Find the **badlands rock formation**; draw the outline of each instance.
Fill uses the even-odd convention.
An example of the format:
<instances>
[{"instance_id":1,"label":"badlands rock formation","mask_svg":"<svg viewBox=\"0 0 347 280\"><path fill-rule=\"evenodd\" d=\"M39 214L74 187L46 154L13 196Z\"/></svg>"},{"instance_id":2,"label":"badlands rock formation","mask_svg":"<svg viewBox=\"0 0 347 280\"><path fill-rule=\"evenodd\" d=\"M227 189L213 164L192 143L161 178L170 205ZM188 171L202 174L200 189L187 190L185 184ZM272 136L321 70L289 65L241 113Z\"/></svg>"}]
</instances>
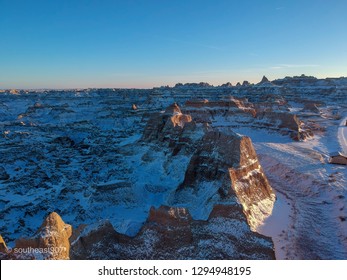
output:
<instances>
[{"instance_id":1,"label":"badlands rock formation","mask_svg":"<svg viewBox=\"0 0 347 280\"><path fill-rule=\"evenodd\" d=\"M319 79L300 75L253 85L247 82L214 87L206 83L180 84L145 90L133 89L94 89L55 91L5 91L0 94L0 232L10 251L16 248L16 240L26 240L23 246L45 248L55 242L65 244L69 229L59 238L40 239L36 232L49 213L56 212L74 227L70 241L70 257L75 258L148 258L133 248L135 243L153 249L149 255L161 258L180 258L179 250L164 237L172 225L168 217L174 216L175 228L182 230L182 258L272 258L274 246L269 239L254 232L272 212L275 201L273 187L288 196L295 208L295 219L280 237L288 243L284 248L286 258L341 258L346 256L343 221L345 216L344 171L335 167L331 172L324 156L338 148L336 136L332 137L346 111L347 78ZM302 178L316 176L309 185L287 176L283 166L289 166L298 173L305 173ZM107 254L95 249L96 240L113 244ZM57 233L65 227L62 221L55 226L50 222L43 227ZM165 241L172 250L162 250L156 240ZM41 255L41 258L66 258L68 255ZM311 228L318 232L323 230L329 233L312 235ZM116 255L114 248L121 248L122 255ZM320 207L338 207L325 212ZM218 242L210 233L220 234ZM202 250L205 238L209 246ZM337 179L333 181L330 176L333 171ZM331 250L321 250L328 243ZM324 219L315 218L318 211ZM299 165L304 159L308 165ZM273 168L276 162L282 168ZM223 222L215 226L218 218ZM323 213L335 213L330 217Z\"/></svg>"},{"instance_id":2,"label":"badlands rock formation","mask_svg":"<svg viewBox=\"0 0 347 280\"><path fill-rule=\"evenodd\" d=\"M72 233L72 227L69 225L64 223L60 216L54 212L49 214L35 235L30 238L23 238L16 240L15 248L8 250L2 238L0 240L1 252L4 253L3 258L12 259L35 259L58 260L64 260L69 259L70 245L69 239Z\"/></svg>"},{"instance_id":3,"label":"badlands rock formation","mask_svg":"<svg viewBox=\"0 0 347 280\"><path fill-rule=\"evenodd\" d=\"M6 244L1 235L0 236L0 254L7 254L8 250Z\"/></svg>"},{"instance_id":4,"label":"badlands rock formation","mask_svg":"<svg viewBox=\"0 0 347 280\"><path fill-rule=\"evenodd\" d=\"M37 232L32 238L28 239L20 239L16 241L16 248L36 248L41 249L42 253L42 258L47 259L69 259L69 254L70 246L69 239L72 233L72 229L71 225L65 224L61 217L57 213L53 212L54 213L49 214Z\"/></svg>"},{"instance_id":5,"label":"badlands rock formation","mask_svg":"<svg viewBox=\"0 0 347 280\"><path fill-rule=\"evenodd\" d=\"M263 76L263 77L259 84L270 83L270 82L266 76Z\"/></svg>"},{"instance_id":6,"label":"badlands rock formation","mask_svg":"<svg viewBox=\"0 0 347 280\"><path fill-rule=\"evenodd\" d=\"M271 239L252 232L244 219L241 207L226 205L216 205L206 221L193 220L187 209L162 206L157 209L151 208L148 219L138 234L133 238L117 233L109 222L105 222L82 232L78 239L72 242L71 258L76 259L188 259L274 259ZM244 239L240 242L241 235Z\"/></svg>"},{"instance_id":7,"label":"badlands rock formation","mask_svg":"<svg viewBox=\"0 0 347 280\"><path fill-rule=\"evenodd\" d=\"M149 120L149 124L144 131L144 139L152 141L157 141L159 146L165 144L172 151L172 155L183 154L189 154L191 157L185 173L184 179L171 196L169 203L173 205L180 205L185 204L191 209L190 199L199 200L204 204L196 205L199 209L203 205L203 210L193 209L204 213L206 218L214 203L221 201L227 201L232 204L241 203L250 226L254 230L271 213L275 199L275 196L261 167L250 138L231 133L227 134L211 128L206 124L198 125L193 121L191 116L183 114L177 104L173 104L166 109L164 113L156 114Z\"/></svg>"},{"instance_id":8,"label":"badlands rock formation","mask_svg":"<svg viewBox=\"0 0 347 280\"><path fill-rule=\"evenodd\" d=\"M153 114L143 132L143 141L157 144L170 151L173 157L179 154L192 155L185 173L183 181L171 195L171 205L187 203L186 188L191 189L195 194L209 187L208 196L200 195L200 199L204 204L194 206L202 209L207 214L212 210L206 221L193 220L187 208L162 206L158 209L150 208L148 220L135 237L131 238L116 232L110 222L104 222L92 229L88 228L74 235L71 257L75 259L106 258L146 259L205 258L274 258L271 240L251 231L271 213L275 197L259 163L250 139L233 133L228 135L208 127L208 124L196 124L190 115L184 114L176 103L171 105L162 113ZM72 233L71 226L65 224L57 213L53 213L48 216L36 235L29 239L20 239L16 241L16 248L38 248L42 249L57 248L65 248L62 252L41 255L45 259L65 259L69 257L70 244L68 240ZM77 144L68 137L57 137L50 142L70 150ZM254 245L240 245L235 241L241 236L246 240L252 238ZM214 210L216 203L225 203L218 206L218 210ZM217 212L223 215L217 216Z\"/></svg>"},{"instance_id":9,"label":"badlands rock formation","mask_svg":"<svg viewBox=\"0 0 347 280\"><path fill-rule=\"evenodd\" d=\"M191 158L182 183L172 195L170 200L172 205L186 203L191 196L185 194L185 188L191 189L195 193L206 190L206 185L210 188L208 196L198 195L197 199L204 200L202 204L196 206L207 213L210 206L212 210L205 221L193 220L187 208L162 206L157 209L151 208L147 221L138 234L133 238L117 233L109 222L102 223L81 233L73 243L72 248L72 258L83 259L87 258L138 259L150 259L225 258L229 259L250 258L274 258L271 240L251 231L271 213L275 197L262 170L249 137L242 137L235 134L226 135L202 125L198 126L189 115L182 114L181 110L177 104L172 104L164 112L154 114L145 128L143 138L147 142L154 142L163 147L168 147L174 157L179 154L192 154ZM236 236L244 236L245 241L252 237L254 245L238 245ZM208 201L215 200L226 204L216 206ZM211 231L212 227L217 232Z\"/></svg>"}]
</instances>

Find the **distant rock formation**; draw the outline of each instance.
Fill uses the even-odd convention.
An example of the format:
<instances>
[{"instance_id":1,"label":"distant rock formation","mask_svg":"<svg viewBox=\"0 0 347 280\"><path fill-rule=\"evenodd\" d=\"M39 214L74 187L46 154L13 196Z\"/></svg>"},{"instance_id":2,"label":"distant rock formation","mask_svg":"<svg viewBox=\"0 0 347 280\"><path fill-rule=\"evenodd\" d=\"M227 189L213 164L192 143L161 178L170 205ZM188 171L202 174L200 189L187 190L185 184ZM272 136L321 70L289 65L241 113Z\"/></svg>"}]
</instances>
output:
<instances>
[{"instance_id":1,"label":"distant rock formation","mask_svg":"<svg viewBox=\"0 0 347 280\"><path fill-rule=\"evenodd\" d=\"M182 113L180 108L177 103L173 103L172 105L168 106L165 110L165 114L180 114Z\"/></svg>"},{"instance_id":2,"label":"distant rock formation","mask_svg":"<svg viewBox=\"0 0 347 280\"><path fill-rule=\"evenodd\" d=\"M256 111L252 104L248 103L245 99L240 99L232 97L227 98L229 99L216 101L200 100L190 100L185 103L184 111L190 114L196 123L211 123L215 117L220 116L225 116L246 115L254 117L256 116Z\"/></svg>"},{"instance_id":3,"label":"distant rock formation","mask_svg":"<svg viewBox=\"0 0 347 280\"><path fill-rule=\"evenodd\" d=\"M181 87L190 88L194 88L198 87L202 88L211 87L213 86L208 83L204 82L199 82L201 83L187 83L183 84L181 83L177 83L175 86L175 88L183 88Z\"/></svg>"},{"instance_id":4,"label":"distant rock formation","mask_svg":"<svg viewBox=\"0 0 347 280\"><path fill-rule=\"evenodd\" d=\"M143 139L147 141L154 141L165 142L170 145L174 142L179 140L185 132L188 132L195 129L195 124L192 120L191 116L186 114L182 114L180 107L175 103L167 108L164 113L159 113L153 114L152 118L150 118L144 131Z\"/></svg>"},{"instance_id":5,"label":"distant rock formation","mask_svg":"<svg viewBox=\"0 0 347 280\"><path fill-rule=\"evenodd\" d=\"M221 85L221 87L232 87L232 83L228 82L226 83Z\"/></svg>"},{"instance_id":6,"label":"distant rock formation","mask_svg":"<svg viewBox=\"0 0 347 280\"><path fill-rule=\"evenodd\" d=\"M20 94L19 93L20 91L16 89L11 89L9 92L14 95Z\"/></svg>"},{"instance_id":7,"label":"distant rock formation","mask_svg":"<svg viewBox=\"0 0 347 280\"><path fill-rule=\"evenodd\" d=\"M265 111L257 114L257 118L263 121L270 123L274 130L276 127L280 133L284 135L289 135L293 140L298 141L307 139L309 137L313 136L312 131L303 129L303 122L301 122L297 115L285 112L281 112Z\"/></svg>"},{"instance_id":8,"label":"distant rock formation","mask_svg":"<svg viewBox=\"0 0 347 280\"><path fill-rule=\"evenodd\" d=\"M269 83L270 82L266 76L263 76L263 77L259 84Z\"/></svg>"},{"instance_id":9,"label":"distant rock formation","mask_svg":"<svg viewBox=\"0 0 347 280\"><path fill-rule=\"evenodd\" d=\"M315 85L319 85L319 83L327 85L330 84L331 81L328 79L326 79L319 81L316 77L312 76L307 76L303 74L299 76L290 77L286 77L282 79L278 79L273 81L274 84L283 86L296 87L301 87Z\"/></svg>"}]
</instances>

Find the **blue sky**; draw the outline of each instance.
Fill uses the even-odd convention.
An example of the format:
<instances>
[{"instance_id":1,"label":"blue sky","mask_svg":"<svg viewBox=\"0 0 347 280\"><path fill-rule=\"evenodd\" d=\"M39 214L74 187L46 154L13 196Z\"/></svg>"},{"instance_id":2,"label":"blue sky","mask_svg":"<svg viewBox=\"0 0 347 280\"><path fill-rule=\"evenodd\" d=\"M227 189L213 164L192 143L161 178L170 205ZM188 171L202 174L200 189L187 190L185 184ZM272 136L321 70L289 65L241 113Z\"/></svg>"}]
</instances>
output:
<instances>
[{"instance_id":1,"label":"blue sky","mask_svg":"<svg viewBox=\"0 0 347 280\"><path fill-rule=\"evenodd\" d=\"M63 88L86 87L150 87L164 85L172 85L178 82L197 82L204 81L217 85L230 81L234 84L238 81L247 80L257 83L264 74L270 79L293 75L299 75L303 73L320 77L332 77L347 76L347 0L294 0L290 1L276 0L260 1L240 0L120 0L31 0L0 0L0 88Z\"/></svg>"}]
</instances>

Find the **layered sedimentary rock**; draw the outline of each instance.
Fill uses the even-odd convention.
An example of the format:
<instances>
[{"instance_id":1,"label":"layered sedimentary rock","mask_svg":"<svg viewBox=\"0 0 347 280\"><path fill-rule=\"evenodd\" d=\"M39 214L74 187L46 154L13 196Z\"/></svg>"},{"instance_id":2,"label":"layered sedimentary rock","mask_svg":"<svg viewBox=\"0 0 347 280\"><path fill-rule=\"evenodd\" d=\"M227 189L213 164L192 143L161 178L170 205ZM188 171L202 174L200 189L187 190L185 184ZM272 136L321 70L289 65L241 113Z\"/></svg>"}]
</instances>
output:
<instances>
[{"instance_id":1,"label":"layered sedimentary rock","mask_svg":"<svg viewBox=\"0 0 347 280\"><path fill-rule=\"evenodd\" d=\"M187 190L192 189L192 193L199 193L201 188L204 189L207 183L209 186L208 194L204 199L205 206L206 208L210 200L240 202L243 206L244 212L250 225L253 230L272 212L275 196L262 169L258 160L250 138L240 136L235 134L227 135L218 131L211 131L206 133L199 143L195 152L193 155L186 171L184 180L176 192L172 201L178 203L184 201L184 197Z\"/></svg>"},{"instance_id":2,"label":"layered sedimentary rock","mask_svg":"<svg viewBox=\"0 0 347 280\"><path fill-rule=\"evenodd\" d=\"M212 126L219 127L228 127L250 125L255 128L260 128L278 132L283 135L289 135L292 139L297 141L305 139L313 135L309 129L305 129L305 125L303 121L299 120L298 116L287 111L286 110L287 106L286 101L278 97L265 100L255 105L245 100L232 97L228 100L218 101L198 100L186 102L184 112L192 116L195 122L200 123L208 123Z\"/></svg>"},{"instance_id":3,"label":"layered sedimentary rock","mask_svg":"<svg viewBox=\"0 0 347 280\"><path fill-rule=\"evenodd\" d=\"M256 230L258 226L262 224L265 219L272 213L275 201L275 195L261 166L256 155L252 144L250 138L244 136L240 144L240 148L241 154L247 154L246 159L240 160L240 164L243 160L243 164L237 167L229 168L229 174L232 183L232 187L236 194L239 202L241 203L251 229Z\"/></svg>"},{"instance_id":4,"label":"layered sedimentary rock","mask_svg":"<svg viewBox=\"0 0 347 280\"><path fill-rule=\"evenodd\" d=\"M162 206L157 209L152 208L146 222L138 234L132 238L117 233L109 222L105 222L85 230L71 245L71 259L274 259L271 239L252 232L243 218L242 207L223 205L216 205L206 221L193 220L187 209Z\"/></svg>"},{"instance_id":5,"label":"layered sedimentary rock","mask_svg":"<svg viewBox=\"0 0 347 280\"><path fill-rule=\"evenodd\" d=\"M279 112L268 111L257 114L257 118L262 121L266 121L268 123L269 129L278 129L279 132L284 135L289 135L292 139L297 141L304 140L309 137L313 135L310 130L303 129L304 125L295 114L291 114L286 112Z\"/></svg>"},{"instance_id":6,"label":"layered sedimentary rock","mask_svg":"<svg viewBox=\"0 0 347 280\"><path fill-rule=\"evenodd\" d=\"M188 204L190 199L198 200L203 204L198 206L205 209L203 215L195 214L200 218L208 215L215 202L227 200L231 204L241 203L249 223L253 231L271 213L275 199L275 196L261 167L250 138L231 133L227 134L207 126L195 127L193 135L185 132L193 130L191 126L187 128L183 125L178 127L174 126L172 118L179 114L183 116L180 108L176 105L172 105L164 113L154 116L144 133L146 135L156 135L152 140L159 139L162 143L164 138L170 139L170 148L174 151L173 156L182 150L189 151L192 155L183 180L169 200L174 205L186 204L189 210L193 206ZM187 122L193 124L190 115ZM200 135L200 138L192 138L192 136ZM193 215L200 210L193 211ZM180 137L171 137L174 134ZM172 132L176 128L175 133ZM181 136L185 133L185 137Z\"/></svg>"},{"instance_id":7,"label":"layered sedimentary rock","mask_svg":"<svg viewBox=\"0 0 347 280\"><path fill-rule=\"evenodd\" d=\"M188 100L185 104L184 112L190 113L196 122L207 122L212 123L214 119L219 116L226 117L236 115L241 115L252 117L256 117L256 111L253 105L249 103L246 99L230 97L228 99L216 101L210 101L206 99L202 100Z\"/></svg>"}]
</instances>

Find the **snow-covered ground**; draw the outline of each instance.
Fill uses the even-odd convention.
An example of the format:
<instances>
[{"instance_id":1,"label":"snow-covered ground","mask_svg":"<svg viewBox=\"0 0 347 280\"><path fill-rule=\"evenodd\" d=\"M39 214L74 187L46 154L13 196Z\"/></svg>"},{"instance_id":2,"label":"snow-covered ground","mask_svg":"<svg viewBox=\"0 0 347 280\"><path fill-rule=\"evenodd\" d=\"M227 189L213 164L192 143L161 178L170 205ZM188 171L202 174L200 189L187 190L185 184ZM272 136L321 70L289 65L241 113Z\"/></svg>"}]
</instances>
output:
<instances>
[{"instance_id":1,"label":"snow-covered ground","mask_svg":"<svg viewBox=\"0 0 347 280\"><path fill-rule=\"evenodd\" d=\"M272 237L275 245L276 259L345 259L347 255L347 210L345 206L347 201L347 167L328 164L328 154L336 150L346 149L345 142L340 140L345 138L347 129L339 125L339 120L328 124L327 133L321 137L315 137L304 142L297 142L279 141L278 137L272 142L263 142L261 135L253 135L253 140L262 165L269 179L272 186L276 191L277 199L272 215L256 230L260 233Z\"/></svg>"},{"instance_id":2,"label":"snow-covered ground","mask_svg":"<svg viewBox=\"0 0 347 280\"><path fill-rule=\"evenodd\" d=\"M286 259L286 252L285 248L287 247L289 242L283 238L284 234L291 224L291 216L294 210L292 204L291 200L287 198L282 194L278 190L276 193L277 200L276 201L271 215L265 220L263 224L258 227L257 231L263 235L272 237L272 239L275 245L275 253L277 259Z\"/></svg>"}]
</instances>

